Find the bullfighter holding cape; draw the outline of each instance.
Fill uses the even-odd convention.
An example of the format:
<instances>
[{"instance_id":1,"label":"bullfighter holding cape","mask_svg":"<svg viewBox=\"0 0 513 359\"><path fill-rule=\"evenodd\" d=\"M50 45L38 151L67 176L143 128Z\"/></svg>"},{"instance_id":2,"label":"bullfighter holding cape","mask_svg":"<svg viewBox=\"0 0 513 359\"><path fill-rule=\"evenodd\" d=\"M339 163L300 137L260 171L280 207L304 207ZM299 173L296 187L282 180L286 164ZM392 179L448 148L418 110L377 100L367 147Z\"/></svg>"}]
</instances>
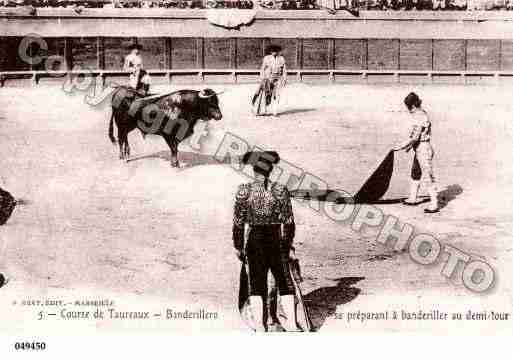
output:
<instances>
[{"instance_id":1,"label":"bullfighter holding cape","mask_svg":"<svg viewBox=\"0 0 513 359\"><path fill-rule=\"evenodd\" d=\"M416 93L412 92L404 98L404 103L408 110L410 117L410 130L408 138L404 140L394 147L394 151L404 150L408 152L412 149L414 154L411 172L410 192L408 197L403 203L406 205L414 206L423 202L418 200L418 193L421 182L421 179L426 179L429 185L428 189L430 200L428 207L424 209L424 213L437 213L439 210L437 186L433 168L433 163L434 151L431 142L431 122L426 112L422 107L422 101Z\"/></svg>"},{"instance_id":2,"label":"bullfighter holding cape","mask_svg":"<svg viewBox=\"0 0 513 359\"><path fill-rule=\"evenodd\" d=\"M289 191L286 187L276 183L269 183L269 177L275 164L279 162L279 155L273 151L249 152L244 155L242 162L253 166L255 181L240 185L235 198L233 225L233 242L237 256L242 263L239 297L239 307L242 317L251 328L257 331L269 331L268 318L279 322L285 331L307 331L311 329L310 321L302 300L301 293L297 282L300 278L298 265L293 246L293 241L295 234L295 225ZM270 270L279 293L279 298L275 295L274 305L269 305L268 286L268 274ZM275 311L268 314L269 307L274 307Z\"/></svg>"},{"instance_id":3,"label":"bullfighter holding cape","mask_svg":"<svg viewBox=\"0 0 513 359\"><path fill-rule=\"evenodd\" d=\"M260 83L258 88L252 99L253 113L258 116L266 113L269 106L272 106L272 112L274 116L278 116L278 107L280 100L281 89L286 85L287 77L287 71L284 57L281 54L281 47L277 45L270 45L266 50L267 55L264 57L260 73Z\"/></svg>"}]
</instances>

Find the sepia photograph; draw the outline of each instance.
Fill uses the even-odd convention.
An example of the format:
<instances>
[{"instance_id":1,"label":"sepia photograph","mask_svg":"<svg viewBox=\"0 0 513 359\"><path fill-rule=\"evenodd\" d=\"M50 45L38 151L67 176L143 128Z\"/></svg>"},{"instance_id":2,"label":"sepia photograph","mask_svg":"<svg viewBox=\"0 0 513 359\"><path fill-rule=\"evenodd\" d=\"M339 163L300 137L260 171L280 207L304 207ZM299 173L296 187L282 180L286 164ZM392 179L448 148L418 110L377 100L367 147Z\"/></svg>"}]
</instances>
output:
<instances>
[{"instance_id":1,"label":"sepia photograph","mask_svg":"<svg viewBox=\"0 0 513 359\"><path fill-rule=\"evenodd\" d=\"M252 333L293 332L351 335L407 334L496 336L513 334L513 162L510 155L513 141L513 2L504 0L0 0L0 336L16 338L6 343L7 352L44 352L56 342L41 336L117 334L195 335L240 333L251 339Z\"/></svg>"}]
</instances>

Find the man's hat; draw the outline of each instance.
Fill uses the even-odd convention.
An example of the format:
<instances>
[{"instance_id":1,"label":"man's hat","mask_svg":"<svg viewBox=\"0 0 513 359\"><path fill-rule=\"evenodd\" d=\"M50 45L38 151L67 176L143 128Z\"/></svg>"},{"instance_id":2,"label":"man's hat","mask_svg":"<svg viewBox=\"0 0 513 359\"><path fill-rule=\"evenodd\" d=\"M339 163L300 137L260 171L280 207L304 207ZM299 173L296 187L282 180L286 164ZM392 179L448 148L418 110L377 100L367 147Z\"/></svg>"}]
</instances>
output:
<instances>
[{"instance_id":1,"label":"man's hat","mask_svg":"<svg viewBox=\"0 0 513 359\"><path fill-rule=\"evenodd\" d=\"M282 47L280 45L274 44L270 44L272 45L267 46L266 51L267 54L271 54L273 52L280 52L282 51Z\"/></svg>"},{"instance_id":2,"label":"man's hat","mask_svg":"<svg viewBox=\"0 0 513 359\"><path fill-rule=\"evenodd\" d=\"M275 151L252 151L245 153L242 159L242 164L249 164L253 166L253 170L258 173L267 176L271 173L273 169L273 165L279 162L280 160L279 154Z\"/></svg>"},{"instance_id":3,"label":"man's hat","mask_svg":"<svg viewBox=\"0 0 513 359\"><path fill-rule=\"evenodd\" d=\"M134 43L135 44L132 44L127 48L131 51L135 49L139 50L140 52L143 48L142 45Z\"/></svg>"}]
</instances>

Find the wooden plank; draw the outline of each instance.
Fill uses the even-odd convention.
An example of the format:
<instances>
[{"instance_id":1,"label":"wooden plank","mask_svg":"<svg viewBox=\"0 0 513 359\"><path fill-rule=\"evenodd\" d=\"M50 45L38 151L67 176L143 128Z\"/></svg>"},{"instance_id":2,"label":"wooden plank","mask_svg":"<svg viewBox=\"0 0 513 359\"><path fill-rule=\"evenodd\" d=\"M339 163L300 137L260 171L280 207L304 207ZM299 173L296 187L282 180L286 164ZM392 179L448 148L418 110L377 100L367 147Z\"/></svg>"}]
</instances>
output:
<instances>
[{"instance_id":1,"label":"wooden plank","mask_svg":"<svg viewBox=\"0 0 513 359\"><path fill-rule=\"evenodd\" d=\"M467 70L471 71L478 70L499 70L500 66L499 64L500 40L467 40Z\"/></svg>"},{"instance_id":2,"label":"wooden plank","mask_svg":"<svg viewBox=\"0 0 513 359\"><path fill-rule=\"evenodd\" d=\"M19 71L30 70L30 64L26 62L19 56L18 51L22 37L12 37L0 37L0 69L4 71ZM14 48L17 51L13 51Z\"/></svg>"},{"instance_id":3,"label":"wooden plank","mask_svg":"<svg viewBox=\"0 0 513 359\"><path fill-rule=\"evenodd\" d=\"M368 60L369 69L394 70L400 68L410 70L465 71L493 71L513 69L513 40L416 40L372 39L368 40L368 57L366 46L367 41L362 39L337 39L332 43L332 39L307 39L227 38L208 40L210 48L216 47L215 56L208 58L206 66L202 61L203 55L203 39L184 38L169 40L177 43L170 47L163 38L142 38L137 40L144 46L143 56L146 68L162 69L175 68L237 68L254 69L259 68L264 44L276 43L281 45L289 68L321 69L365 69ZM128 53L127 46L133 42L131 37L113 38L91 38L47 38L48 48L48 55L59 55L71 60L72 64L82 65L92 69L121 69L124 57ZM11 49L18 47L21 38L2 37L0 44L0 70L21 70L29 68ZM102 53L105 59L102 66ZM469 63L466 69L465 60ZM36 70L42 68L35 66Z\"/></svg>"},{"instance_id":4,"label":"wooden plank","mask_svg":"<svg viewBox=\"0 0 513 359\"><path fill-rule=\"evenodd\" d=\"M263 55L263 49L264 43L261 39L253 38L237 38L237 67L240 69L256 69L260 68Z\"/></svg>"},{"instance_id":5,"label":"wooden plank","mask_svg":"<svg viewBox=\"0 0 513 359\"><path fill-rule=\"evenodd\" d=\"M329 45L327 39L303 39L303 68L308 69L325 69L329 68L328 49Z\"/></svg>"},{"instance_id":6,"label":"wooden plank","mask_svg":"<svg viewBox=\"0 0 513 359\"><path fill-rule=\"evenodd\" d=\"M304 43L303 39L297 37L296 42L296 48L295 55L296 53L295 60L296 68L301 69L303 69L304 65Z\"/></svg>"},{"instance_id":7,"label":"wooden plank","mask_svg":"<svg viewBox=\"0 0 513 359\"><path fill-rule=\"evenodd\" d=\"M106 63L105 58L106 56L105 51L105 47L104 38L102 37L97 37L96 42L97 44L96 48L97 52L97 66L95 66L99 69L105 69L106 67Z\"/></svg>"},{"instance_id":8,"label":"wooden plank","mask_svg":"<svg viewBox=\"0 0 513 359\"><path fill-rule=\"evenodd\" d=\"M40 59L33 64L31 69L37 71L56 70L60 70L64 68L65 43L63 38L46 38L44 39L39 39L38 42L33 42L29 49L31 55L35 60L37 56ZM10 49L11 55L19 57L18 48ZM43 41L40 44L39 41Z\"/></svg>"},{"instance_id":9,"label":"wooden plank","mask_svg":"<svg viewBox=\"0 0 513 359\"><path fill-rule=\"evenodd\" d=\"M465 71L465 40L433 40L433 69L439 71Z\"/></svg>"},{"instance_id":10,"label":"wooden plank","mask_svg":"<svg viewBox=\"0 0 513 359\"><path fill-rule=\"evenodd\" d=\"M399 68L399 40L395 39L368 39L368 69L375 70L395 70Z\"/></svg>"},{"instance_id":11,"label":"wooden plank","mask_svg":"<svg viewBox=\"0 0 513 359\"><path fill-rule=\"evenodd\" d=\"M202 67L201 63L197 59L198 54L196 48L198 44L202 47L202 43L198 42L197 39L191 38L171 38L172 43L171 54L172 68L175 69L197 68L198 66ZM200 55L202 59L202 51Z\"/></svg>"},{"instance_id":12,"label":"wooden plank","mask_svg":"<svg viewBox=\"0 0 513 359\"><path fill-rule=\"evenodd\" d=\"M267 38L263 38L262 41L262 57L264 57L267 53L266 54L267 48L270 44L271 43L271 39Z\"/></svg>"},{"instance_id":13,"label":"wooden plank","mask_svg":"<svg viewBox=\"0 0 513 359\"><path fill-rule=\"evenodd\" d=\"M230 39L226 38L205 38L204 48L205 68L220 69L230 68Z\"/></svg>"},{"instance_id":14,"label":"wooden plank","mask_svg":"<svg viewBox=\"0 0 513 359\"><path fill-rule=\"evenodd\" d=\"M205 68L205 42L203 38L197 38L196 41L195 51L196 55L195 57L196 63L196 67L199 68Z\"/></svg>"},{"instance_id":15,"label":"wooden plank","mask_svg":"<svg viewBox=\"0 0 513 359\"><path fill-rule=\"evenodd\" d=\"M73 47L73 42L71 38L64 38L64 56L66 64L67 69L70 70L72 69L74 65L73 58L73 52L72 45Z\"/></svg>"},{"instance_id":16,"label":"wooden plank","mask_svg":"<svg viewBox=\"0 0 513 359\"><path fill-rule=\"evenodd\" d=\"M138 44L142 45L143 49L141 53L145 69L162 69L166 68L166 48L165 39L157 37L155 38L138 38L137 41Z\"/></svg>"},{"instance_id":17,"label":"wooden plank","mask_svg":"<svg viewBox=\"0 0 513 359\"><path fill-rule=\"evenodd\" d=\"M46 70L55 71L62 70L66 69L66 38L45 38L48 48L45 61L42 62L42 67Z\"/></svg>"},{"instance_id":18,"label":"wooden plank","mask_svg":"<svg viewBox=\"0 0 513 359\"><path fill-rule=\"evenodd\" d=\"M113 38L115 37L109 37L103 39L104 47L105 69L123 69L124 59L129 52L128 47L134 43L133 38L127 37Z\"/></svg>"},{"instance_id":19,"label":"wooden plank","mask_svg":"<svg viewBox=\"0 0 513 359\"><path fill-rule=\"evenodd\" d=\"M165 37L171 35L185 37L265 37L311 38L408 38L419 39L498 38L509 39L513 38L513 29L510 25L513 15L505 11L469 12L421 11L361 12L358 19L343 11L333 15L323 11L259 11L255 20L250 26L244 26L236 31L213 26L205 20L205 10L139 9L84 9L80 15L70 9L64 13L56 13L57 9L37 8L37 16L18 18L3 17L6 21L0 22L0 33L10 36L23 36L29 33L35 33L45 37L68 36L103 36L122 37L137 34L144 37Z\"/></svg>"},{"instance_id":20,"label":"wooden plank","mask_svg":"<svg viewBox=\"0 0 513 359\"><path fill-rule=\"evenodd\" d=\"M298 62L298 56L301 60L301 44L299 39L275 38L271 38L268 40L268 44L274 44L282 46L282 54L284 57L288 68L300 68L302 63Z\"/></svg>"},{"instance_id":21,"label":"wooden plank","mask_svg":"<svg viewBox=\"0 0 513 359\"><path fill-rule=\"evenodd\" d=\"M95 69L97 68L97 39L92 37L84 37L80 38L72 38L72 53L74 65L76 65L82 68Z\"/></svg>"},{"instance_id":22,"label":"wooden plank","mask_svg":"<svg viewBox=\"0 0 513 359\"><path fill-rule=\"evenodd\" d=\"M238 67L237 54L238 49L237 47L237 43L238 39L236 38L230 38L230 45L229 52L230 50L229 57L229 68L237 69Z\"/></svg>"},{"instance_id":23,"label":"wooden plank","mask_svg":"<svg viewBox=\"0 0 513 359\"><path fill-rule=\"evenodd\" d=\"M513 70L513 40L502 40L501 49L501 70Z\"/></svg>"},{"instance_id":24,"label":"wooden plank","mask_svg":"<svg viewBox=\"0 0 513 359\"><path fill-rule=\"evenodd\" d=\"M167 69L171 69L173 68L172 53L172 49L173 43L172 38L165 38L165 65Z\"/></svg>"},{"instance_id":25,"label":"wooden plank","mask_svg":"<svg viewBox=\"0 0 513 359\"><path fill-rule=\"evenodd\" d=\"M335 40L333 39L328 39L328 56L328 68L331 69L335 69Z\"/></svg>"},{"instance_id":26,"label":"wooden plank","mask_svg":"<svg viewBox=\"0 0 513 359\"><path fill-rule=\"evenodd\" d=\"M6 71L11 70L10 65L10 55L8 55L12 52L8 45L8 37L0 37L0 71Z\"/></svg>"},{"instance_id":27,"label":"wooden plank","mask_svg":"<svg viewBox=\"0 0 513 359\"><path fill-rule=\"evenodd\" d=\"M335 42L335 52L334 56L335 65L335 69L366 69L367 57L366 40L358 39L346 39L340 40L336 39Z\"/></svg>"},{"instance_id":28,"label":"wooden plank","mask_svg":"<svg viewBox=\"0 0 513 359\"><path fill-rule=\"evenodd\" d=\"M409 70L430 70L433 68L432 59L432 40L400 40L400 60L399 58L400 69Z\"/></svg>"}]
</instances>

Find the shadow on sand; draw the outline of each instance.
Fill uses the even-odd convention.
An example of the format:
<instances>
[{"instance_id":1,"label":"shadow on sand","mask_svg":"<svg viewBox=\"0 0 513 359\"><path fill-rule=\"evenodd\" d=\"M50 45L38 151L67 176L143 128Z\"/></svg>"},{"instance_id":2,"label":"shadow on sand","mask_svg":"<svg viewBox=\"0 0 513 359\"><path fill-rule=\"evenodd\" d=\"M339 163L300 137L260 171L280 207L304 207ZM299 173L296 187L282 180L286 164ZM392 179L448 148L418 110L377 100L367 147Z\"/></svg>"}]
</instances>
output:
<instances>
[{"instance_id":1,"label":"shadow on sand","mask_svg":"<svg viewBox=\"0 0 513 359\"><path fill-rule=\"evenodd\" d=\"M302 109L295 109L287 110L280 112L279 112L277 116L274 116L271 112L261 113L257 115L254 115L258 118L269 118L274 119L278 118L282 116L292 115L296 114L305 113L316 111L316 109L310 108L306 108Z\"/></svg>"},{"instance_id":2,"label":"shadow on sand","mask_svg":"<svg viewBox=\"0 0 513 359\"><path fill-rule=\"evenodd\" d=\"M180 169L185 169L201 165L217 165L230 162L226 161L220 161L216 159L213 155L209 155L200 153L179 151L178 155L178 159L180 163ZM155 153L133 157L129 161L129 162L152 158L156 158L164 160L170 163L170 151L166 150L167 151L160 151Z\"/></svg>"},{"instance_id":3,"label":"shadow on sand","mask_svg":"<svg viewBox=\"0 0 513 359\"><path fill-rule=\"evenodd\" d=\"M453 200L459 195L463 192L463 188L460 185L456 184L452 184L454 185L450 185L445 189L438 194L439 205L440 209L446 207L449 202Z\"/></svg>"},{"instance_id":4,"label":"shadow on sand","mask_svg":"<svg viewBox=\"0 0 513 359\"><path fill-rule=\"evenodd\" d=\"M332 190L300 190L291 190L291 197L301 200L313 200L325 202L331 202L339 204L355 204L359 203L374 204L398 204L403 202L407 197L392 198L390 199L381 199L373 201L359 202L355 201L355 199L347 194ZM457 184L453 184L438 193L438 197L440 209L444 208L451 201L463 192L463 190L461 186ZM421 204L429 201L429 196L419 196L419 204Z\"/></svg>"},{"instance_id":5,"label":"shadow on sand","mask_svg":"<svg viewBox=\"0 0 513 359\"><path fill-rule=\"evenodd\" d=\"M339 204L400 204L407 198L405 197L394 198L388 199L382 199L371 201L360 202L356 201L353 197L348 196L348 194L341 193L337 191L331 190L324 191L306 190L292 190L291 193L291 197L302 200L314 200L324 202L331 202ZM429 201L429 197L425 196L419 196L419 204L424 203Z\"/></svg>"},{"instance_id":6,"label":"shadow on sand","mask_svg":"<svg viewBox=\"0 0 513 359\"><path fill-rule=\"evenodd\" d=\"M303 299L308 309L313 325L314 332L320 329L328 317L335 314L337 306L339 305L348 303L356 298L362 290L352 286L366 278L364 277L343 277L335 280L337 282L335 286L319 288L305 295Z\"/></svg>"},{"instance_id":7,"label":"shadow on sand","mask_svg":"<svg viewBox=\"0 0 513 359\"><path fill-rule=\"evenodd\" d=\"M306 113L316 111L316 109L312 108L299 108L301 109L296 109L286 110L279 113L280 117L282 115L290 115L302 113Z\"/></svg>"}]
</instances>

